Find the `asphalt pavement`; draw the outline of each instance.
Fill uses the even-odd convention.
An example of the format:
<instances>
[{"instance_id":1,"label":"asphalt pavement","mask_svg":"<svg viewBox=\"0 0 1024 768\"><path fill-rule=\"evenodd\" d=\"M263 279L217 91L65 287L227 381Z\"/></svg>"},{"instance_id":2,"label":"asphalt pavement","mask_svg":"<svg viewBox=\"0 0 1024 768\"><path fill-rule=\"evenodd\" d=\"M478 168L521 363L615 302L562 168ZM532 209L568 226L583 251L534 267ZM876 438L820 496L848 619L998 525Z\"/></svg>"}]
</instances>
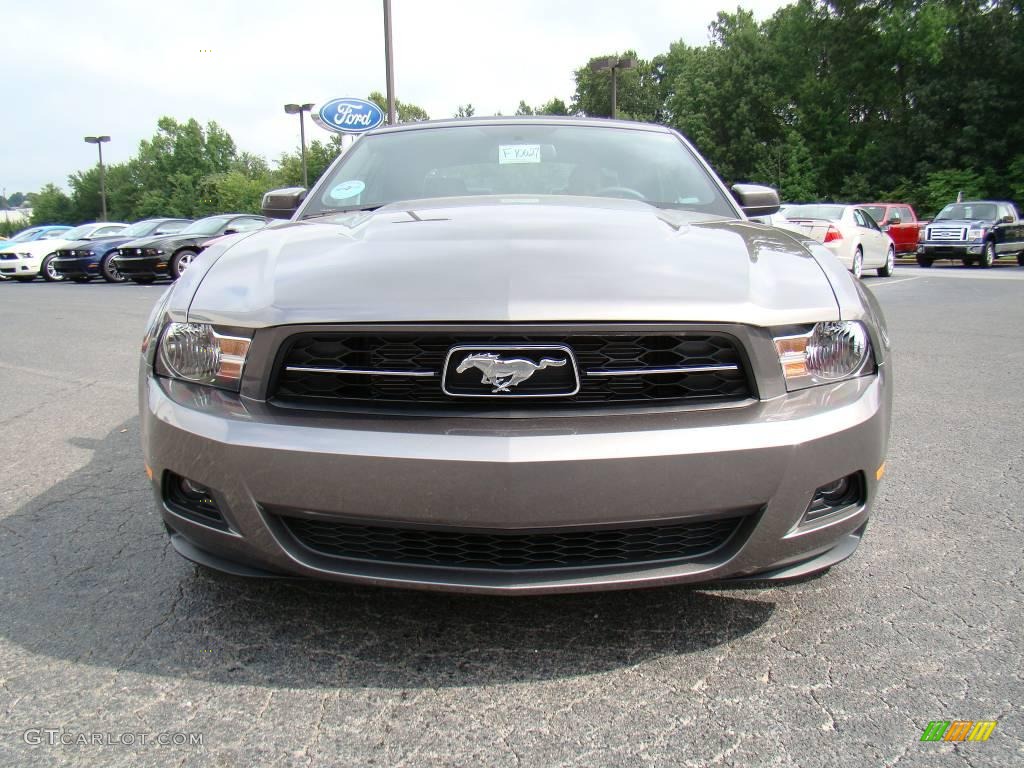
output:
<instances>
[{"instance_id":1,"label":"asphalt pavement","mask_svg":"<svg viewBox=\"0 0 1024 768\"><path fill-rule=\"evenodd\" d=\"M141 327L162 286L0 284L0 766L190 766L421 765L504 766L1006 766L1023 764L1024 546L1024 268L898 267L893 279L866 278L886 311L895 350L895 410L887 476L867 535L856 556L818 578L771 588L673 588L601 594L519 598L461 596L295 582L255 582L212 576L181 559L169 548L143 471L136 412L136 366ZM998 720L987 742L921 742L922 730L933 720Z\"/></svg>"}]
</instances>

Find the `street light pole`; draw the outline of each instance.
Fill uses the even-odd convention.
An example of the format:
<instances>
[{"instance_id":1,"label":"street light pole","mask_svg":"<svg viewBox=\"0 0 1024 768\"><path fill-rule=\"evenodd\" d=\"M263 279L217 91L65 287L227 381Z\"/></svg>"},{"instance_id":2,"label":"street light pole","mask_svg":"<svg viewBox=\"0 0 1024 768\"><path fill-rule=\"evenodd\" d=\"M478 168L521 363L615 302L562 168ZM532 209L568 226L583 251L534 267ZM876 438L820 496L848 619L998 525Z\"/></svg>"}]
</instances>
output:
<instances>
[{"instance_id":1,"label":"street light pole","mask_svg":"<svg viewBox=\"0 0 1024 768\"><path fill-rule=\"evenodd\" d=\"M107 211L105 185L105 173L102 154L102 144L110 141L110 135L102 135L100 136L87 136L83 138L85 142L97 145L99 158L99 171L101 202L101 221L107 221Z\"/></svg>"},{"instance_id":2,"label":"street light pole","mask_svg":"<svg viewBox=\"0 0 1024 768\"><path fill-rule=\"evenodd\" d=\"M596 73L601 71L610 70L611 74L611 116L614 120L617 114L617 74L619 70L635 68L637 61L631 58L603 57L605 58L595 59L591 64L591 70Z\"/></svg>"},{"instance_id":3,"label":"street light pole","mask_svg":"<svg viewBox=\"0 0 1024 768\"><path fill-rule=\"evenodd\" d=\"M304 131L304 113L311 111L314 105L310 103L304 104L288 104L284 105L284 109L287 114L298 114L300 125L301 157L303 180L303 186L308 189L309 187L308 178L306 145Z\"/></svg>"},{"instance_id":4,"label":"street light pole","mask_svg":"<svg viewBox=\"0 0 1024 768\"><path fill-rule=\"evenodd\" d=\"M394 125L396 121L396 105L394 91L393 56L392 45L391 0L383 0L386 68L386 85L388 120L388 125Z\"/></svg>"}]
</instances>

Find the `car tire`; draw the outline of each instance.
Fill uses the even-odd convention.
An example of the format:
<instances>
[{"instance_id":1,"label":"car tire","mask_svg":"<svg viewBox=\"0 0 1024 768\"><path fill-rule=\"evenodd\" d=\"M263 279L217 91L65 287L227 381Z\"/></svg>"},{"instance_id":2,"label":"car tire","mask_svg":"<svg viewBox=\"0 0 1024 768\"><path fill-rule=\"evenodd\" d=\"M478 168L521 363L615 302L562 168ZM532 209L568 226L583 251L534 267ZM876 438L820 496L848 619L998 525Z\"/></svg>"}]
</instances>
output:
<instances>
[{"instance_id":1,"label":"car tire","mask_svg":"<svg viewBox=\"0 0 1024 768\"><path fill-rule=\"evenodd\" d=\"M1024 267L1024 252L1022 252L1017 254L1017 262L1018 266L1020 266Z\"/></svg>"},{"instance_id":2,"label":"car tire","mask_svg":"<svg viewBox=\"0 0 1024 768\"><path fill-rule=\"evenodd\" d=\"M117 251L111 251L103 256L100 263L100 269L103 279L109 283L122 283L126 282L127 278L117 270L116 264L113 262Z\"/></svg>"},{"instance_id":3,"label":"car tire","mask_svg":"<svg viewBox=\"0 0 1024 768\"><path fill-rule=\"evenodd\" d=\"M917 262L920 268L931 268L933 264L933 260L922 256L917 256Z\"/></svg>"},{"instance_id":4,"label":"car tire","mask_svg":"<svg viewBox=\"0 0 1024 768\"><path fill-rule=\"evenodd\" d=\"M175 280L179 278L188 267L198 254L194 251L189 249L184 249L174 254L169 265L169 270L171 278Z\"/></svg>"},{"instance_id":5,"label":"car tire","mask_svg":"<svg viewBox=\"0 0 1024 768\"><path fill-rule=\"evenodd\" d=\"M155 277L130 277L131 281L137 284L144 285L149 285L155 282Z\"/></svg>"},{"instance_id":6,"label":"car tire","mask_svg":"<svg viewBox=\"0 0 1024 768\"><path fill-rule=\"evenodd\" d=\"M989 268L992 266L996 259L995 245L993 241L989 240L985 244L982 256L978 263L983 268Z\"/></svg>"},{"instance_id":7,"label":"car tire","mask_svg":"<svg viewBox=\"0 0 1024 768\"><path fill-rule=\"evenodd\" d=\"M65 277L57 272L52 263L55 258L55 254L50 254L45 257L40 268L40 273L47 282L60 282L65 281Z\"/></svg>"},{"instance_id":8,"label":"car tire","mask_svg":"<svg viewBox=\"0 0 1024 768\"><path fill-rule=\"evenodd\" d=\"M880 277L889 277L893 274L895 263L895 253L894 249L890 247L887 253L886 261L884 265L876 270L877 275Z\"/></svg>"},{"instance_id":9,"label":"car tire","mask_svg":"<svg viewBox=\"0 0 1024 768\"><path fill-rule=\"evenodd\" d=\"M863 272L863 252L862 248L858 246L855 252L851 269L851 273L859 280L862 276Z\"/></svg>"}]
</instances>

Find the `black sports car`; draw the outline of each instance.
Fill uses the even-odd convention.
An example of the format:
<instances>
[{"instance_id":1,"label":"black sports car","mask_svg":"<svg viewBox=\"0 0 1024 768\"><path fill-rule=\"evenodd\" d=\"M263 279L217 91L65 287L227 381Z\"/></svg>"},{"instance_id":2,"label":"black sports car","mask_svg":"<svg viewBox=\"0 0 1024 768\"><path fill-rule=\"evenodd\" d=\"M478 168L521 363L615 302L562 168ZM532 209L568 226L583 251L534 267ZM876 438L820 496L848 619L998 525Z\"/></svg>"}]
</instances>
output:
<instances>
[{"instance_id":1,"label":"black sports car","mask_svg":"<svg viewBox=\"0 0 1024 768\"><path fill-rule=\"evenodd\" d=\"M133 240L144 237L149 238L167 235L178 232L192 223L189 219L155 218L139 221L123 229L113 236L71 242L57 251L52 263L54 271L61 279L67 278L77 282L87 282L96 276L101 276L108 282L116 283L125 282L126 278L117 271L114 259L120 246Z\"/></svg>"},{"instance_id":2,"label":"black sports car","mask_svg":"<svg viewBox=\"0 0 1024 768\"><path fill-rule=\"evenodd\" d=\"M115 261L118 272L126 278L138 283L150 283L164 275L177 280L200 251L203 243L216 236L250 231L264 227L271 220L263 216L248 214L223 214L208 217L198 220L176 234L169 236L137 239L126 243L117 250Z\"/></svg>"}]
</instances>

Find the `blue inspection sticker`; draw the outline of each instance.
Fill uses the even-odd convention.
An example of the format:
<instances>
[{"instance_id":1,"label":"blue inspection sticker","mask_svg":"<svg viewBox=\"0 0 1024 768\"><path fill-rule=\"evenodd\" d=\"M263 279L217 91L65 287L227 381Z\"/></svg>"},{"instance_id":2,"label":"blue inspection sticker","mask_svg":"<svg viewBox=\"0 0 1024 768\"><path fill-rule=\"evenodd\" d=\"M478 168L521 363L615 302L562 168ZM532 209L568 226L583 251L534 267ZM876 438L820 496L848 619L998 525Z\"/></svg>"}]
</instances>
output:
<instances>
[{"instance_id":1,"label":"blue inspection sticker","mask_svg":"<svg viewBox=\"0 0 1024 768\"><path fill-rule=\"evenodd\" d=\"M365 183L360 180L349 180L336 185L330 190L330 197L335 200L343 200L358 196L365 190Z\"/></svg>"}]
</instances>

